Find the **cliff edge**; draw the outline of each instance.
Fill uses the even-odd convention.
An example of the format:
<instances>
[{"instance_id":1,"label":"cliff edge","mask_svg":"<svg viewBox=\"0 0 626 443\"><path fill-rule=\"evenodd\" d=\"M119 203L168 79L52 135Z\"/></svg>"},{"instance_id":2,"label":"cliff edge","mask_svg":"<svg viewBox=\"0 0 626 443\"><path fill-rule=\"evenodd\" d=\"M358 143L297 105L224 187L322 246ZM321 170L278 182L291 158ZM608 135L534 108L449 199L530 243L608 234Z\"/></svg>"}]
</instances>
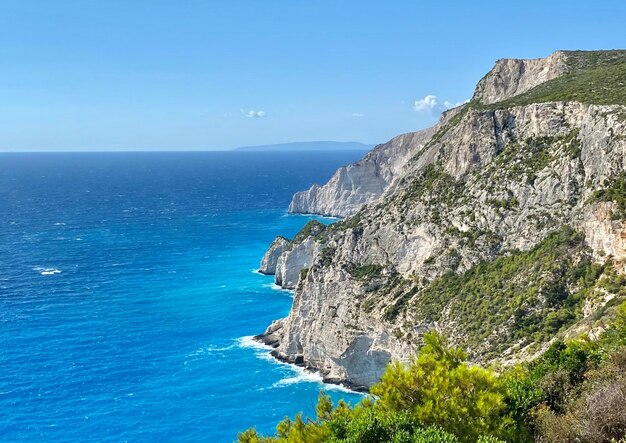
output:
<instances>
[{"instance_id":1,"label":"cliff edge","mask_svg":"<svg viewBox=\"0 0 626 443\"><path fill-rule=\"evenodd\" d=\"M327 184L296 195L289 210L346 216L344 220L320 229L305 228L276 259L276 270L295 250L307 250L305 266L292 261L289 282L296 289L289 317L276 321L258 338L275 347L275 357L320 371L327 380L365 389L378 381L389 360L408 361L428 330L438 330L467 351L473 361L510 363L538 355L552 339L584 332L593 335L601 331L615 306L626 297L626 51L559 51L544 60L501 60L479 83L471 102L444 115L434 128L398 137L380 146L356 164L340 169Z\"/></svg>"}]
</instances>

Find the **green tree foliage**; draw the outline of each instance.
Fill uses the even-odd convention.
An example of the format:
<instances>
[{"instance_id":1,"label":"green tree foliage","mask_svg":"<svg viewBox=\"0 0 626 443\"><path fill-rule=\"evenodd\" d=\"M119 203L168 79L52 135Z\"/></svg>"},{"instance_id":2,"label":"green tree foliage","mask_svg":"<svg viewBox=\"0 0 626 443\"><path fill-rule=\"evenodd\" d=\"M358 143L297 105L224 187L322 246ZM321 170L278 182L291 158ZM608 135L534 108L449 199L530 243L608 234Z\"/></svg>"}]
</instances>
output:
<instances>
[{"instance_id":1,"label":"green tree foliage","mask_svg":"<svg viewBox=\"0 0 626 443\"><path fill-rule=\"evenodd\" d=\"M612 180L607 181L606 188L595 191L591 199L592 202L615 202L616 207L612 218L617 220L626 218L626 174L622 174L622 175Z\"/></svg>"},{"instance_id":2,"label":"green tree foliage","mask_svg":"<svg viewBox=\"0 0 626 443\"><path fill-rule=\"evenodd\" d=\"M320 442L343 443L448 443L476 442L480 438L486 443L494 443L500 441L490 436L504 436L513 431L513 421L507 414L503 387L494 372L464 362L466 355L461 349L449 347L441 335L430 333L425 336L425 343L418 356L406 367L398 363L390 365L381 382L371 390L379 399L366 398L353 408L341 401L335 409L326 393L321 393L317 403L315 419L304 419L301 414L292 419L286 418L278 424L275 437L261 437L252 429L239 434L239 441L249 443L264 442L313 443Z\"/></svg>"},{"instance_id":3,"label":"green tree foliage","mask_svg":"<svg viewBox=\"0 0 626 443\"><path fill-rule=\"evenodd\" d=\"M465 355L460 349L448 347L442 337L434 333L428 333L425 337L425 344L418 355L407 368L399 363L391 364L383 376L381 382L372 388L372 393L380 397L378 404L382 409L390 411L408 411L421 422L425 424L438 426L458 436L461 441L475 442L480 435L487 434L504 435L512 422L505 414L506 406L503 387L493 372L477 366L471 366L463 362Z\"/></svg>"},{"instance_id":4,"label":"green tree foliage","mask_svg":"<svg viewBox=\"0 0 626 443\"><path fill-rule=\"evenodd\" d=\"M244 443L492 443L539 441L547 443L583 442L588 443L625 443L626 431L626 302L616 312L615 320L599 340L593 341L587 338L569 341L555 341L543 355L533 362L508 369L501 373L471 365L465 362L466 355L461 349L448 346L442 336L432 333L426 334L419 355L406 366L396 362L390 365L379 384L371 389L377 398L367 397L353 408L341 400L335 408L326 393L320 393L315 419L305 418L300 414L293 419L286 418L278 424L274 436L265 437L250 429L239 434L238 441Z\"/></svg>"},{"instance_id":5,"label":"green tree foliage","mask_svg":"<svg viewBox=\"0 0 626 443\"><path fill-rule=\"evenodd\" d=\"M417 314L426 319L438 321L444 311L465 328L464 345L474 348L482 344L497 329L504 331L497 338L498 348L505 349L515 343L526 343L546 341L581 317L583 300L603 282L602 277L611 270L610 265L600 266L591 260L582 235L568 227L563 227L528 251L515 251L506 256L502 256L491 262L483 262L462 274L448 273L434 280L430 286L423 291L414 307Z\"/></svg>"}]
</instances>

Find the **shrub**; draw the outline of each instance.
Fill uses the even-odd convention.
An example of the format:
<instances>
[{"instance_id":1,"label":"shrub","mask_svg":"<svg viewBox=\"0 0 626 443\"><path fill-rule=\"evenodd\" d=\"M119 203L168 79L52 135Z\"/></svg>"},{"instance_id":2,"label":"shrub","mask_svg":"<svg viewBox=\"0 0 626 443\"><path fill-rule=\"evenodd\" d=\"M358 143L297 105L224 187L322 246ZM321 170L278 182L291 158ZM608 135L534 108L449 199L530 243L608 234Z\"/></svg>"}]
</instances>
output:
<instances>
[{"instance_id":1,"label":"shrub","mask_svg":"<svg viewBox=\"0 0 626 443\"><path fill-rule=\"evenodd\" d=\"M493 372L479 367L473 367L463 362L465 355L463 351L457 348L449 348L441 336L434 333L427 333L424 338L425 344L421 349L418 356L406 367L397 362L390 365L379 383L372 388L372 393L380 397L377 405L387 411L409 411L423 424L438 426L456 435L462 442L475 442L479 436L486 434L504 435L513 421L506 415L506 407L503 388Z\"/></svg>"}]
</instances>

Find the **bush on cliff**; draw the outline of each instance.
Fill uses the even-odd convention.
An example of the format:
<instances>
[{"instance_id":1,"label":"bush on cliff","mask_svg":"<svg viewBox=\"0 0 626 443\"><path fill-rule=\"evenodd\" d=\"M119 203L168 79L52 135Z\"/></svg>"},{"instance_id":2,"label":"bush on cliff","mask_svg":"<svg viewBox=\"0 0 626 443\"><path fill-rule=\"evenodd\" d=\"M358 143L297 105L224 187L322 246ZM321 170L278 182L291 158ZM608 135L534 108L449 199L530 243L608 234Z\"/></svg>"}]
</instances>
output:
<instances>
[{"instance_id":1,"label":"bush on cliff","mask_svg":"<svg viewBox=\"0 0 626 443\"><path fill-rule=\"evenodd\" d=\"M514 422L507 414L504 391L494 372L464 363L465 355L461 349L448 347L442 337L434 333L428 333L418 357L405 367L400 364L390 365L380 383L372 389L372 393L379 397L375 402L370 398L365 399L352 409L341 401L336 408L332 407L329 397L321 393L316 410L316 419L303 419L300 414L293 419L286 418L278 425L275 437L261 437L252 429L239 435L239 441L248 443L263 442L287 442L378 443L393 442L446 443L482 441L488 443L500 441L496 437L504 437L513 431Z\"/></svg>"},{"instance_id":2,"label":"bush on cliff","mask_svg":"<svg viewBox=\"0 0 626 443\"><path fill-rule=\"evenodd\" d=\"M433 333L427 333L424 338L425 344L421 349L419 355L406 367L397 362L390 365L383 376L381 382L372 388L372 393L380 398L376 405L381 409L388 411L407 411L423 424L439 426L459 437L460 441L474 442L482 435L488 434L500 436L505 436L513 427L513 420L507 416L504 388L494 372L477 366L471 366L464 362L466 355L461 349L448 347L440 335Z\"/></svg>"},{"instance_id":3,"label":"bush on cliff","mask_svg":"<svg viewBox=\"0 0 626 443\"><path fill-rule=\"evenodd\" d=\"M516 366L498 374L491 370L469 365L462 350L448 346L442 337L433 333L428 334L418 356L409 365L393 364L389 366L380 383L371 389L378 399L367 398L352 408L342 401L334 408L327 394L320 393L315 419L304 419L301 414L292 419L286 418L278 425L275 437L262 437L253 428L239 434L239 442L246 443L470 443L532 442L560 443L573 442L596 443L626 442L626 302L617 311L616 319L597 341L585 337L567 342L555 341L543 355L533 362Z\"/></svg>"}]
</instances>

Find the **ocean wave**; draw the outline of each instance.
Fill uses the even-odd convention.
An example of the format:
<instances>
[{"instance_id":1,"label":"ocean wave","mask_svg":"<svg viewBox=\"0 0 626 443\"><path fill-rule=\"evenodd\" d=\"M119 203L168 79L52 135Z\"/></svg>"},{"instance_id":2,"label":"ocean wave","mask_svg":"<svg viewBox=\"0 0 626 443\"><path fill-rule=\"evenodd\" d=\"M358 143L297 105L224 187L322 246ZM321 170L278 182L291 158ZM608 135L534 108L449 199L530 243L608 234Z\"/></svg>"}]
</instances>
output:
<instances>
[{"instance_id":1,"label":"ocean wave","mask_svg":"<svg viewBox=\"0 0 626 443\"><path fill-rule=\"evenodd\" d=\"M60 274L62 271L56 268L55 268L36 267L32 269L40 273L40 275L44 275L44 276Z\"/></svg>"},{"instance_id":2,"label":"ocean wave","mask_svg":"<svg viewBox=\"0 0 626 443\"><path fill-rule=\"evenodd\" d=\"M196 361L209 357L215 358L216 357L225 357L226 352L236 347L236 343L229 345L221 346L209 344L209 345L201 347L190 353L186 355L184 362L185 366Z\"/></svg>"},{"instance_id":3,"label":"ocean wave","mask_svg":"<svg viewBox=\"0 0 626 443\"><path fill-rule=\"evenodd\" d=\"M254 336L244 336L236 339L236 346L242 348L255 349L259 351L265 351L269 353L273 348L265 344L255 340Z\"/></svg>"},{"instance_id":4,"label":"ocean wave","mask_svg":"<svg viewBox=\"0 0 626 443\"><path fill-rule=\"evenodd\" d=\"M209 345L199 348L187 355L187 357L196 357L214 354L215 353L219 353L227 351L233 349L237 345L233 344L231 345L225 346Z\"/></svg>"},{"instance_id":5,"label":"ocean wave","mask_svg":"<svg viewBox=\"0 0 626 443\"><path fill-rule=\"evenodd\" d=\"M256 357L287 369L290 373L280 380L272 384L270 388L278 388L287 387L291 385L302 383L314 383L319 385L324 389L330 391L339 391L353 394L358 393L340 384L334 384L324 383L323 378L319 373L308 369L278 360L271 355L272 347L254 339L254 336L245 336L237 339L237 343L240 348L246 348L256 350Z\"/></svg>"},{"instance_id":6,"label":"ocean wave","mask_svg":"<svg viewBox=\"0 0 626 443\"><path fill-rule=\"evenodd\" d=\"M313 213L286 213L281 216L282 217L297 217L314 218L318 219L335 220L335 221L344 219L342 218L344 217L332 216L325 216Z\"/></svg>"},{"instance_id":7,"label":"ocean wave","mask_svg":"<svg viewBox=\"0 0 626 443\"><path fill-rule=\"evenodd\" d=\"M274 388L286 387L294 384L303 383L310 383L323 384L323 377L318 373L312 372L296 366L290 368L296 373L292 376L289 376L282 379L272 385L273 389Z\"/></svg>"},{"instance_id":8,"label":"ocean wave","mask_svg":"<svg viewBox=\"0 0 626 443\"><path fill-rule=\"evenodd\" d=\"M264 284L263 287L282 292L284 292L288 293L292 295L294 294L294 290L290 289L286 289L274 283L266 283L268 284Z\"/></svg>"}]
</instances>

